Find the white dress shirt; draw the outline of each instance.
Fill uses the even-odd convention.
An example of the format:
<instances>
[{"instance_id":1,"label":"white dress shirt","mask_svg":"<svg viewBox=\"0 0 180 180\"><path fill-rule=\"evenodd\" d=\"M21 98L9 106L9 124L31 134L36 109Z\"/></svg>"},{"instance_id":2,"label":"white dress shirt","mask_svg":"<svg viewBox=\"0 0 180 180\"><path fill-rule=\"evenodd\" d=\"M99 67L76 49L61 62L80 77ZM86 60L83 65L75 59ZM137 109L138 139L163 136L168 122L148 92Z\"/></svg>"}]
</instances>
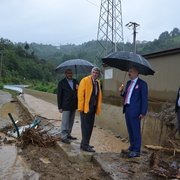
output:
<instances>
[{"instance_id":1,"label":"white dress shirt","mask_svg":"<svg viewBox=\"0 0 180 180\"><path fill-rule=\"evenodd\" d=\"M133 83L130 90L129 89L129 94L128 95L126 104L130 104L130 99L135 85L138 79L138 77L133 80L130 80L134 82Z\"/></svg>"}]
</instances>

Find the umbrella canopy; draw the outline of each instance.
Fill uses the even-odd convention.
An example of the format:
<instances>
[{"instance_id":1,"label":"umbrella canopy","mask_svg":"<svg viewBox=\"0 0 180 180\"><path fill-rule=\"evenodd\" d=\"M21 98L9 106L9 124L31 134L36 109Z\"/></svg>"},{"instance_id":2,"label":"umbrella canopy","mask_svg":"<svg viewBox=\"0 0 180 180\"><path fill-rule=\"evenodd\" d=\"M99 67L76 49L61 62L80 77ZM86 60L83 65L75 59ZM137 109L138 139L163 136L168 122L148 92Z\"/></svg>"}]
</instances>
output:
<instances>
[{"instance_id":1,"label":"umbrella canopy","mask_svg":"<svg viewBox=\"0 0 180 180\"><path fill-rule=\"evenodd\" d=\"M155 72L152 68L150 64L145 58L140 55L133 52L119 51L117 52L115 52L108 55L102 59L103 63L106 65L117 68L123 71L128 71L130 67L136 67L138 70L140 74L147 75L153 75Z\"/></svg>"},{"instance_id":2,"label":"umbrella canopy","mask_svg":"<svg viewBox=\"0 0 180 180\"><path fill-rule=\"evenodd\" d=\"M71 59L73 60L68 60L62 63L56 67L55 71L60 73L64 73L66 69L71 69L73 73L77 75L78 74L85 74L90 73L92 69L94 66L93 64L86 60L80 59Z\"/></svg>"}]
</instances>

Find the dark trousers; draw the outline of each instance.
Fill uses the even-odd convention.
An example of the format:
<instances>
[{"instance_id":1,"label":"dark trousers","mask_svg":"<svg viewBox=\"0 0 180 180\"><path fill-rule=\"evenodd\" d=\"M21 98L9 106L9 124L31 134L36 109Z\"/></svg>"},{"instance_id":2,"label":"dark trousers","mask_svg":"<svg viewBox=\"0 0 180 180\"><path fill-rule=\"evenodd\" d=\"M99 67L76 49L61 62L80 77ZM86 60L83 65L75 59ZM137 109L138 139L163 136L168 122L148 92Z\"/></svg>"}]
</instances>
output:
<instances>
[{"instance_id":1,"label":"dark trousers","mask_svg":"<svg viewBox=\"0 0 180 180\"><path fill-rule=\"evenodd\" d=\"M136 152L140 152L141 146L141 121L137 115L136 117L133 113L132 115L131 109L128 108L130 107L126 107L125 114L127 128L129 136L130 145L129 150L132 151Z\"/></svg>"},{"instance_id":2,"label":"dark trousers","mask_svg":"<svg viewBox=\"0 0 180 180\"><path fill-rule=\"evenodd\" d=\"M177 114L178 127L178 130L180 136L180 107L178 107Z\"/></svg>"},{"instance_id":3,"label":"dark trousers","mask_svg":"<svg viewBox=\"0 0 180 180\"><path fill-rule=\"evenodd\" d=\"M94 109L87 113L80 113L81 125L82 139L81 143L81 147L85 148L89 146L90 139L92 134L94 124L95 116L95 107Z\"/></svg>"}]
</instances>

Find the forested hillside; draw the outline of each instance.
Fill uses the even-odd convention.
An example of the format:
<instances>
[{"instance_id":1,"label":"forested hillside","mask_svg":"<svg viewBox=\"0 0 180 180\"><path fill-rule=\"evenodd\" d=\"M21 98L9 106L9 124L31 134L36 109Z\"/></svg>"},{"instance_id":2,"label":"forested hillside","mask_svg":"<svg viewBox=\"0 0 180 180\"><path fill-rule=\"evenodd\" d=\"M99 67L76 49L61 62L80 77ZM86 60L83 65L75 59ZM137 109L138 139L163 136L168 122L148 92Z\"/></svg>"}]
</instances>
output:
<instances>
[{"instance_id":1,"label":"forested hillside","mask_svg":"<svg viewBox=\"0 0 180 180\"><path fill-rule=\"evenodd\" d=\"M15 84L20 84L20 83L32 85L35 89L52 92L55 92L58 78L59 80L59 75L55 73L55 67L61 63L66 60L79 58L84 59L96 64L101 68L101 58L99 54L103 50L97 41L92 41L86 42L80 45L69 44L65 45L61 45L57 47L52 45L48 45L32 43L31 44L25 43L12 43L10 40L1 38L0 41L0 88L4 84L10 83ZM176 48L180 48L180 29L175 28L170 32L166 31L160 34L160 35L157 39L148 42L146 41L141 42L137 41L137 53L142 54L146 54L169 49ZM123 46L125 51L133 51L133 44L128 42L124 44L119 44L120 47ZM103 41L101 43L111 43Z\"/></svg>"},{"instance_id":2,"label":"forested hillside","mask_svg":"<svg viewBox=\"0 0 180 180\"><path fill-rule=\"evenodd\" d=\"M80 45L69 44L65 45L61 45L57 47L56 46L48 45L36 44L34 43L30 44L30 47L35 53L38 57L42 58L47 60L56 66L62 62L69 59L80 58L88 60L99 65L100 67L101 61L99 56L99 52L102 52L102 48L97 41L90 41L84 43ZM176 28L175 28L170 32L166 31L160 34L160 36L152 41L145 41L141 42L137 41L137 53L142 54L146 54L159 51L180 47L180 29ZM117 45L126 51L133 51L133 44L128 42L124 44ZM102 42L100 43L104 43L106 42Z\"/></svg>"},{"instance_id":3,"label":"forested hillside","mask_svg":"<svg viewBox=\"0 0 180 180\"><path fill-rule=\"evenodd\" d=\"M43 89L43 84L47 86L52 86L54 86L50 83L55 82L55 77L54 66L49 62L51 61L46 61L34 55L34 51L30 49L28 44L14 44L9 40L1 38L0 41L0 86L2 89L2 84L28 84L34 86L38 86ZM47 88L51 89L51 87Z\"/></svg>"}]
</instances>

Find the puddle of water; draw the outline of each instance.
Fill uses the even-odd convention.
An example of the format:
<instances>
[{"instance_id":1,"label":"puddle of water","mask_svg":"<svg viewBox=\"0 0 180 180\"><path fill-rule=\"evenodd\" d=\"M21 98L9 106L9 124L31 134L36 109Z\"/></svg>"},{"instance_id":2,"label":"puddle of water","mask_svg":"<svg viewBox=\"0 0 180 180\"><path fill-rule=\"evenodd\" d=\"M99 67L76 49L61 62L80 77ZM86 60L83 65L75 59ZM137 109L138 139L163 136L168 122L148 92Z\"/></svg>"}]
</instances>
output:
<instances>
[{"instance_id":1,"label":"puddle of water","mask_svg":"<svg viewBox=\"0 0 180 180\"><path fill-rule=\"evenodd\" d=\"M15 103L11 103L9 102L1 106L0 111L0 130L4 128L9 125L12 125L12 123L8 115L8 113L11 113L15 120L18 120L17 113L17 109Z\"/></svg>"},{"instance_id":2,"label":"puddle of water","mask_svg":"<svg viewBox=\"0 0 180 180\"><path fill-rule=\"evenodd\" d=\"M4 104L11 101L12 97L10 96L12 95L8 93L0 90L0 107Z\"/></svg>"},{"instance_id":3,"label":"puddle of water","mask_svg":"<svg viewBox=\"0 0 180 180\"><path fill-rule=\"evenodd\" d=\"M17 149L15 145L9 145L3 144L3 139L6 138L9 140L13 138L6 137L3 133L0 133L0 179L11 180L11 179L16 180L22 180L26 179L33 180L39 179L39 174L29 169L27 165L20 155L18 155ZM12 123L7 113L11 113L16 120L18 120L18 116L16 104L10 102L12 98L11 99L11 94L10 94L6 92L0 91L0 129L2 129L8 125L12 125Z\"/></svg>"},{"instance_id":4,"label":"puddle of water","mask_svg":"<svg viewBox=\"0 0 180 180\"><path fill-rule=\"evenodd\" d=\"M16 112L16 105L13 103L12 103L9 102L5 104L1 107L0 112L0 117L3 118L7 118L8 117L8 113L11 112L13 114L17 113Z\"/></svg>"},{"instance_id":5,"label":"puddle of water","mask_svg":"<svg viewBox=\"0 0 180 180\"><path fill-rule=\"evenodd\" d=\"M14 103L10 102L11 98L10 98L9 94L5 93L3 95L0 91L0 96L4 97L1 99L0 100L0 105L1 103L0 108L0 130L1 130L7 126L12 125L12 121L10 119L8 115L8 113L11 113L15 121L17 120L21 120L18 116L18 111L19 111L17 107L17 103ZM2 99L6 99L6 101L5 101Z\"/></svg>"},{"instance_id":6,"label":"puddle of water","mask_svg":"<svg viewBox=\"0 0 180 180\"><path fill-rule=\"evenodd\" d=\"M4 180L15 179L22 180L26 179L33 180L39 179L39 174L29 169L29 168L23 159L18 154L17 149L15 145L5 145L1 144L0 149L0 179L6 179ZM0 137L3 138L6 136L0 132Z\"/></svg>"}]
</instances>

